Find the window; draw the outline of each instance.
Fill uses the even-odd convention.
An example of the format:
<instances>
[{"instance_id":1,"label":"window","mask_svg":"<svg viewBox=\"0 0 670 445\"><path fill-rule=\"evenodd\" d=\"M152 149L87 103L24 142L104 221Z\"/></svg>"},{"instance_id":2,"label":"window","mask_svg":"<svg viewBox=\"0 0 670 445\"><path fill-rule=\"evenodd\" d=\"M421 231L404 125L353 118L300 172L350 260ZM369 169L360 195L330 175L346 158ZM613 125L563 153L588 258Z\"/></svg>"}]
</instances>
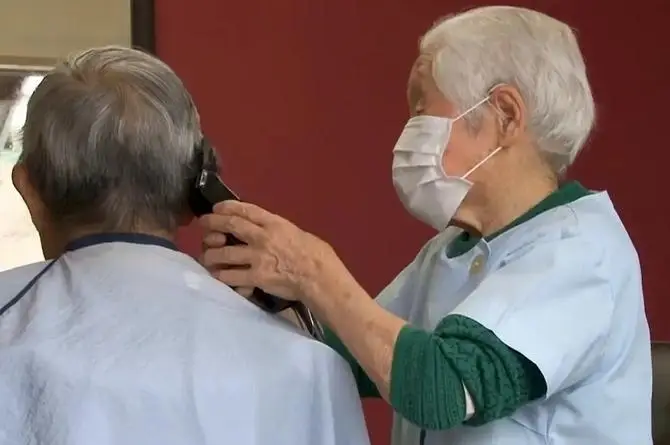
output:
<instances>
[{"instance_id":1,"label":"window","mask_svg":"<svg viewBox=\"0 0 670 445\"><path fill-rule=\"evenodd\" d=\"M30 217L28 210L19 194L14 187L11 178L11 171L19 156L22 148L21 139L21 131L25 121L28 100L44 76L36 73L6 72L0 72L0 271L26 264L43 260L42 252L39 237Z\"/></svg>"}]
</instances>

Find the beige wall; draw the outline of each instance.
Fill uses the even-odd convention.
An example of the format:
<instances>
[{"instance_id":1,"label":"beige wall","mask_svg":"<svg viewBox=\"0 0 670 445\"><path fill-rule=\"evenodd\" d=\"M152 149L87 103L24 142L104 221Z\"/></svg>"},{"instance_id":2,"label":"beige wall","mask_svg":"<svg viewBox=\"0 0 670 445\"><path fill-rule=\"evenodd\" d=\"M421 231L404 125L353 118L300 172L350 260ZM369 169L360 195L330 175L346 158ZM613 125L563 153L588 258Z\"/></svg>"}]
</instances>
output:
<instances>
[{"instance_id":1,"label":"beige wall","mask_svg":"<svg viewBox=\"0 0 670 445\"><path fill-rule=\"evenodd\" d=\"M11 179L11 171L13 164L0 154L0 272L16 267L44 260L39 236L32 222L28 210L21 197L13 186Z\"/></svg>"},{"instance_id":2,"label":"beige wall","mask_svg":"<svg viewBox=\"0 0 670 445\"><path fill-rule=\"evenodd\" d=\"M62 58L72 52L90 47L111 44L131 45L130 0L0 0L0 64L12 63L17 60L40 62Z\"/></svg>"}]
</instances>

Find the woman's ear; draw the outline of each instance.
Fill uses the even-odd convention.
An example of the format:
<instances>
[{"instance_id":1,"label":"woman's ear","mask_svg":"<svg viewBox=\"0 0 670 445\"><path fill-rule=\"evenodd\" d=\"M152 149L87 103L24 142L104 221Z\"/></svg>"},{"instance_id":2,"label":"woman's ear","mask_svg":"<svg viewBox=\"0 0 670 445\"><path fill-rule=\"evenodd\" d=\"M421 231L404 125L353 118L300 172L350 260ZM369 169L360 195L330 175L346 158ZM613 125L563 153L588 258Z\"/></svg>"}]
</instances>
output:
<instances>
[{"instance_id":1,"label":"woman's ear","mask_svg":"<svg viewBox=\"0 0 670 445\"><path fill-rule=\"evenodd\" d=\"M518 90L510 86L503 85L494 89L491 94L490 102L498 116L499 145L504 146L514 146L522 136L526 125L526 109L525 104Z\"/></svg>"}]
</instances>

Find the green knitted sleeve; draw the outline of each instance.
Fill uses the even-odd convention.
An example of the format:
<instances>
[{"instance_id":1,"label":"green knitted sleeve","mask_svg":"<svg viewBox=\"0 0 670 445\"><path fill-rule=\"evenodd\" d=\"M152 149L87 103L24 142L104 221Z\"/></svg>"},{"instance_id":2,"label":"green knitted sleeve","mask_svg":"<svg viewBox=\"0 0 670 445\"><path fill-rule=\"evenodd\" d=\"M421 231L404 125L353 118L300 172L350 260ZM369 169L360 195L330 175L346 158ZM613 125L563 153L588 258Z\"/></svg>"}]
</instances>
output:
<instances>
[{"instance_id":1,"label":"green knitted sleeve","mask_svg":"<svg viewBox=\"0 0 670 445\"><path fill-rule=\"evenodd\" d=\"M360 396L364 398L379 398L380 394L376 386L371 380L346 347L336 335L330 330L324 327L324 340L326 344L335 350L344 358L348 361L350 365L355 378Z\"/></svg>"},{"instance_id":2,"label":"green knitted sleeve","mask_svg":"<svg viewBox=\"0 0 670 445\"><path fill-rule=\"evenodd\" d=\"M445 430L464 423L465 415L465 401L463 385L467 388L475 406L475 415L465 423L471 425L480 425L496 419L508 416L521 406L544 395L546 391L546 384L538 368L523 356L506 346L494 333L470 318L459 315L449 315L443 319L433 333L407 326L402 329L396 342L392 366L390 399L394 410L411 422L424 429Z\"/></svg>"}]
</instances>

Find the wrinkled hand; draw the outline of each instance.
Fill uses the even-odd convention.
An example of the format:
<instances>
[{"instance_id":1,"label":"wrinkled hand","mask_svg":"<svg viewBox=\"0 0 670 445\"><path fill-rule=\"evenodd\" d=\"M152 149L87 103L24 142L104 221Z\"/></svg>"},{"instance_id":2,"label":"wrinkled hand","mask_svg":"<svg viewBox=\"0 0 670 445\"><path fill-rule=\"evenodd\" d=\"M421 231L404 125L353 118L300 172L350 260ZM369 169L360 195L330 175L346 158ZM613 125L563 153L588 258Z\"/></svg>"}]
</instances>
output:
<instances>
[{"instance_id":1,"label":"wrinkled hand","mask_svg":"<svg viewBox=\"0 0 670 445\"><path fill-rule=\"evenodd\" d=\"M219 271L230 267L226 265L213 263L210 261L208 266L206 263L205 256L207 252L213 249L219 249L225 246L227 242L227 236L223 233L215 232L205 233L202 244L202 254L199 261L212 275L216 277ZM238 293L245 298L249 298L253 294L254 288L252 287L239 287L233 289Z\"/></svg>"},{"instance_id":2,"label":"wrinkled hand","mask_svg":"<svg viewBox=\"0 0 670 445\"><path fill-rule=\"evenodd\" d=\"M332 277L347 271L331 247L317 237L302 230L287 220L250 203L234 201L226 201L215 205L214 213L200 217L200 223L205 232L203 242L204 251L201 262L216 278L243 293L242 288L249 292L251 288L258 287L271 294L290 300L305 300L310 298L324 281L338 280ZM246 245L225 245L225 233L231 233Z\"/></svg>"}]
</instances>

